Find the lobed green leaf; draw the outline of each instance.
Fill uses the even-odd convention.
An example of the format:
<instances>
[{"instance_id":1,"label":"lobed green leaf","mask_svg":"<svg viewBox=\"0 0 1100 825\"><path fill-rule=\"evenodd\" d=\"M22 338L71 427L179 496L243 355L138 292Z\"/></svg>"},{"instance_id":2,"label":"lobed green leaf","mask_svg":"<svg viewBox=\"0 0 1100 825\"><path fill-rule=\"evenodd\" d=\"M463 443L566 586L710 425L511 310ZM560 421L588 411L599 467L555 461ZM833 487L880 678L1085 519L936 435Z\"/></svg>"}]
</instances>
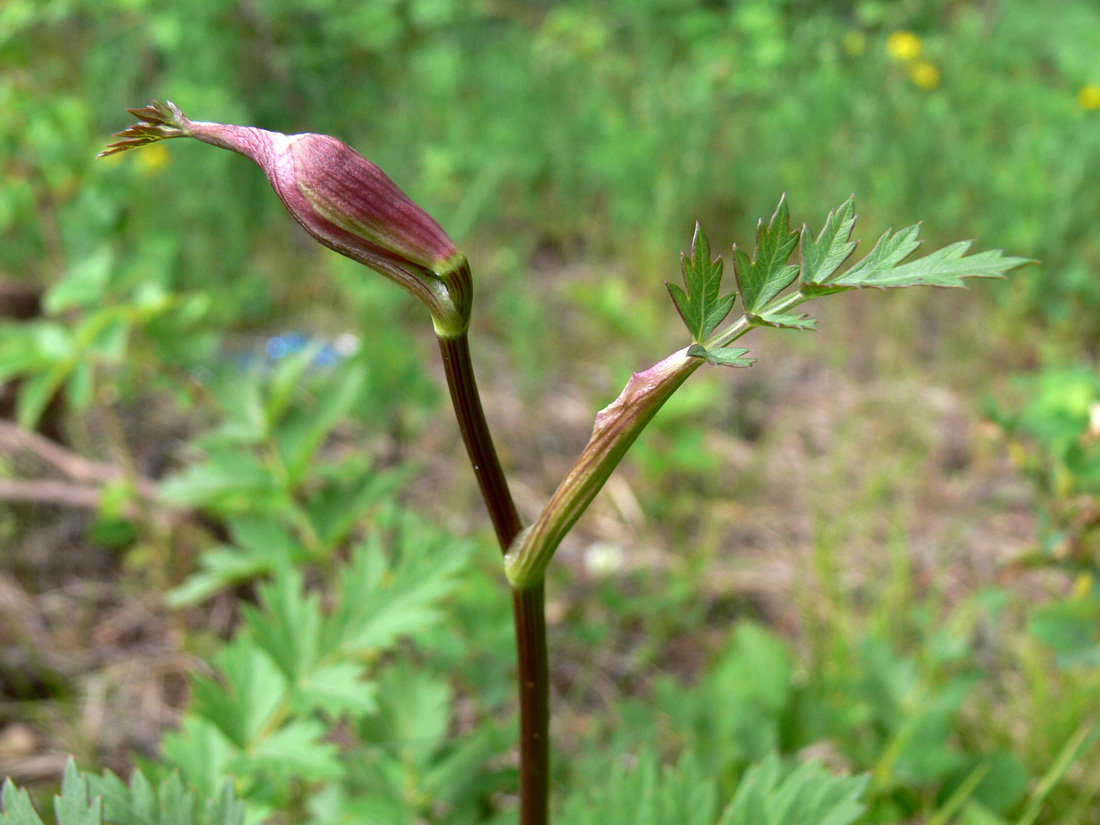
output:
<instances>
[{"instance_id":1,"label":"lobed green leaf","mask_svg":"<svg viewBox=\"0 0 1100 825\"><path fill-rule=\"evenodd\" d=\"M920 225L916 223L897 232L889 230L881 236L868 254L849 269L838 275L837 271L857 245L849 240L855 220L853 199L849 198L844 204L829 213L825 226L815 242L807 228L803 227L801 239L802 262L801 273L802 292L808 295L818 295L853 288L891 288L924 285L943 287L962 287L967 277L1001 277L1007 271L1030 262L1026 259L1004 255L999 249L967 256L971 241L957 242L918 259L904 263L918 248Z\"/></svg>"},{"instance_id":2,"label":"lobed green leaf","mask_svg":"<svg viewBox=\"0 0 1100 825\"><path fill-rule=\"evenodd\" d=\"M319 593L305 590L302 570L284 563L279 565L273 580L265 583L259 589L260 603L258 607L246 605L241 609L252 641L270 657L290 685L294 685L314 668L325 651L319 649L322 619Z\"/></svg>"},{"instance_id":3,"label":"lobed green leaf","mask_svg":"<svg viewBox=\"0 0 1100 825\"><path fill-rule=\"evenodd\" d=\"M842 205L829 212L824 226L816 241L807 226L803 226L800 238L800 254L801 258L800 281L803 285L823 283L827 279L846 261L859 243L849 240L856 218L854 208L854 196L850 196Z\"/></svg>"},{"instance_id":4,"label":"lobed green leaf","mask_svg":"<svg viewBox=\"0 0 1100 825\"><path fill-rule=\"evenodd\" d=\"M274 775L285 782L330 780L343 777L345 770L335 743L325 740L331 731L324 723L313 719L295 719L251 746L247 759L255 766L269 769Z\"/></svg>"},{"instance_id":5,"label":"lobed green leaf","mask_svg":"<svg viewBox=\"0 0 1100 825\"><path fill-rule=\"evenodd\" d=\"M927 285L945 287L964 287L963 279L969 277L1002 277L1004 272L1028 263L1028 259L1006 256L999 250L992 250L965 257L971 244L970 240L956 243L916 260L889 270L873 261L865 265L862 261L834 282L840 285L855 284L861 287L903 287L917 285Z\"/></svg>"},{"instance_id":6,"label":"lobed green leaf","mask_svg":"<svg viewBox=\"0 0 1100 825\"><path fill-rule=\"evenodd\" d=\"M179 728L165 734L162 746L162 757L164 765L180 772L189 785L205 796L213 795L221 784L226 782L232 761L240 751L212 721L189 713L181 720Z\"/></svg>"},{"instance_id":7,"label":"lobed green leaf","mask_svg":"<svg viewBox=\"0 0 1100 825\"><path fill-rule=\"evenodd\" d=\"M402 526L401 542L403 551L395 562L388 561L378 536L373 536L355 553L341 580L340 605L324 624L325 649L338 649L348 656L391 645L400 636L412 634L435 623L439 617L439 603L457 585L457 574L469 558L470 546L433 534L422 525L407 520Z\"/></svg>"},{"instance_id":8,"label":"lobed green leaf","mask_svg":"<svg viewBox=\"0 0 1100 825\"><path fill-rule=\"evenodd\" d=\"M629 768L616 769L605 781L586 788L567 799L559 819L566 825L634 825L639 822L648 825L712 825L718 810L718 796L715 778L702 771L699 761L693 753L686 753L675 767L660 768L652 751L642 751L632 762Z\"/></svg>"},{"instance_id":9,"label":"lobed green leaf","mask_svg":"<svg viewBox=\"0 0 1100 825\"><path fill-rule=\"evenodd\" d=\"M297 685L292 702L296 711L303 713L318 709L334 719L348 713L360 716L377 712L378 708L378 684L363 680L364 669L361 664L345 661L319 667Z\"/></svg>"},{"instance_id":10,"label":"lobed green leaf","mask_svg":"<svg viewBox=\"0 0 1100 825\"><path fill-rule=\"evenodd\" d=\"M60 794L54 797L54 811L58 825L101 825L104 821L117 825L244 825L244 805L237 800L230 783L223 785L219 793L198 807L195 793L185 788L178 773L172 773L156 786L140 771L135 771L128 784L108 770L101 775L81 773L70 756L65 768ZM18 788L10 779L5 781L0 797L0 825L44 825L26 791Z\"/></svg>"},{"instance_id":11,"label":"lobed green leaf","mask_svg":"<svg viewBox=\"0 0 1100 825\"><path fill-rule=\"evenodd\" d=\"M798 241L798 234L789 230L789 211L784 195L770 221L767 225L761 220L758 225L755 251L752 259L740 248L735 246L735 273L745 311L752 314L761 310L777 295L794 281L798 274L799 267L786 264Z\"/></svg>"},{"instance_id":12,"label":"lobed green leaf","mask_svg":"<svg viewBox=\"0 0 1100 825\"><path fill-rule=\"evenodd\" d=\"M692 252L690 256L681 255L683 278L687 291L666 282L667 287L677 309L696 342L703 342L729 313L736 299L735 292L720 298L723 262L720 256L712 260L709 243L697 222L692 244Z\"/></svg>"},{"instance_id":13,"label":"lobed green leaf","mask_svg":"<svg viewBox=\"0 0 1100 825\"><path fill-rule=\"evenodd\" d=\"M74 761L71 757L67 760L63 776L61 794L54 799L54 810L58 825L103 825L103 799L97 796L93 798L87 777L78 770Z\"/></svg>"},{"instance_id":14,"label":"lobed green leaf","mask_svg":"<svg viewBox=\"0 0 1100 825\"><path fill-rule=\"evenodd\" d=\"M773 754L762 762L749 769L744 776L733 799L720 818L718 825L831 825L849 825L859 818L865 808L860 799L869 782L869 777L834 777L815 762L806 763L788 772L779 757Z\"/></svg>"},{"instance_id":15,"label":"lobed green leaf","mask_svg":"<svg viewBox=\"0 0 1100 825\"><path fill-rule=\"evenodd\" d=\"M197 677L193 689L194 711L212 722L240 749L248 748L266 728L287 696L288 684L280 669L270 656L249 639L239 636L217 654L215 661L220 678Z\"/></svg>"},{"instance_id":16,"label":"lobed green leaf","mask_svg":"<svg viewBox=\"0 0 1100 825\"><path fill-rule=\"evenodd\" d=\"M0 792L0 825L44 825L34 806L27 791L16 787L12 779L6 779Z\"/></svg>"}]
</instances>

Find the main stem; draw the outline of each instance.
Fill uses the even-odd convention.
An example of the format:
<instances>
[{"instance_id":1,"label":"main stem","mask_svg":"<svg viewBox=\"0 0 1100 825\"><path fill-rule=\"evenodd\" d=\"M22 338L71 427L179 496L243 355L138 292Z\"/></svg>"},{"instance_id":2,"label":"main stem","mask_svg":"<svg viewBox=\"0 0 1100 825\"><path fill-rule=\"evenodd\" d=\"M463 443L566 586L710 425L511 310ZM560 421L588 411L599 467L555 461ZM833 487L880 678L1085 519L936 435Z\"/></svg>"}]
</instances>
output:
<instances>
[{"instance_id":1,"label":"main stem","mask_svg":"<svg viewBox=\"0 0 1100 825\"><path fill-rule=\"evenodd\" d=\"M512 596L517 649L520 707L520 809L519 822L523 825L547 825L549 818L549 675L544 598L544 580L525 588L513 587Z\"/></svg>"},{"instance_id":2,"label":"main stem","mask_svg":"<svg viewBox=\"0 0 1100 825\"><path fill-rule=\"evenodd\" d=\"M547 825L549 817L549 676L543 579L525 586L512 588L513 613L517 650L520 714L520 825ZM480 399L472 366L466 332L456 336L438 339L452 402L467 452L490 516L502 553L507 551L520 531L521 523L493 444Z\"/></svg>"}]
</instances>

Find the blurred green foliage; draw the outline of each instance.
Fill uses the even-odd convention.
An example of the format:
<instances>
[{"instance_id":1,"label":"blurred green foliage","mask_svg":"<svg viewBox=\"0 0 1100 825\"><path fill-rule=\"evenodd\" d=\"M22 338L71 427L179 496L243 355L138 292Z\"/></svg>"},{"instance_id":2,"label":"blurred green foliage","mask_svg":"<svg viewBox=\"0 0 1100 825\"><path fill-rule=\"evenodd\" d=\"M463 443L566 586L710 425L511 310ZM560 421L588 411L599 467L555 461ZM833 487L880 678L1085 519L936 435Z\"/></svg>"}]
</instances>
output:
<instances>
[{"instance_id":1,"label":"blurred green foliage","mask_svg":"<svg viewBox=\"0 0 1100 825\"><path fill-rule=\"evenodd\" d=\"M173 144L115 164L91 160L106 135L122 127L121 109L166 94L198 118L338 135L380 164L461 241L471 235L506 243L582 244L596 257L633 251L637 265L677 248L695 217L708 225L745 226L784 190L810 214L822 213L849 192L858 192L867 232L924 217L933 242L958 233L1044 261L1011 290L1015 307L1057 321L1084 323L1094 337L1100 288L1092 274L1100 259L1091 228L1093 182L1100 174L1100 117L1092 98L1100 20L1088 1L1062 0L1047 8L1023 0L824 3L807 0L533 4L431 0L283 3L9 0L0 11L0 148L7 182L0 195L0 267L15 275L54 281L92 256L111 255L116 278L216 293L213 313L225 323L270 318L279 299L265 277L274 274L280 291L324 293L327 288L293 281L287 272L314 270L287 232L285 217L253 168L231 156Z\"/></svg>"},{"instance_id":2,"label":"blurred green foliage","mask_svg":"<svg viewBox=\"0 0 1100 825\"><path fill-rule=\"evenodd\" d=\"M180 140L107 162L92 159L109 135L127 124L124 108L168 96L197 118L336 135L365 152L473 250L480 291L476 322L511 346L526 385L545 375L548 317L527 294L539 258L611 261L596 283L569 283L565 297L584 319L575 346L607 336L644 342L674 316L659 285L698 217L723 249L787 190L803 215L816 215L856 191L865 240L922 217L932 243L964 236L1043 261L999 289L989 324L1004 348L1027 347L1018 322L1037 320L1056 336L1049 350L1096 357L1100 322L1095 180L1100 179L1100 16L1091 0L846 0L648 0L634 3L419 0L360 1L5 0L0 9L0 279L43 285L43 316L0 325L0 382L20 378L18 418L32 425L59 395L79 427L82 415L154 402L187 422L157 493L163 503L199 513L206 526L187 570L164 558L171 541L130 509L139 494L123 481L104 495L99 528L124 524L115 541L173 585L175 605L194 604L236 587L256 601L229 640L187 639L214 662L159 763L146 766L165 801L181 794L166 770L175 767L210 804L205 822L237 822L278 808L291 821L411 821L447 814L454 823L508 819L511 633L495 567L401 513L402 474L344 447L371 434L403 444L438 396L404 327L425 321L397 289L302 240L260 173L239 158ZM1051 369L1027 383L1015 412L1000 415L1040 493L1043 563L1067 568L1078 582L1069 596L1022 607L1000 588L966 597L943 622L905 586L870 605L845 604L826 564L814 572L829 604L824 617L808 614L805 650L752 623L735 624L693 676L660 672L640 690L616 682L613 707L599 705L569 731L555 774L564 822L582 822L631 798L668 820L667 800L689 787L700 794L699 821L752 822L735 805L799 812L791 770L834 801L838 823L865 806L871 822L1094 822L1096 782L1070 769L1093 742L1100 697L1096 517L1100 463L1093 418L1100 391L1094 369ZM597 583L585 624L561 628L555 641L568 651L603 650L633 638L638 667L661 672L670 646L707 623L705 558L669 574L615 574ZM721 465L702 428L681 426L724 399L718 384L701 379L678 395L633 456L646 481L675 474L684 494L645 501L654 516L676 515ZM331 337L350 330L362 336L359 350L319 368L316 349L257 363L253 338L292 324ZM405 623L340 647L334 625L342 605L356 601L406 610ZM428 590L410 585L411 545L454 559ZM147 783L92 777L110 805L155 804ZM362 592L335 592L345 565L360 565ZM810 755L855 778L840 780L793 762ZM1027 731L1006 730L991 706L1034 721ZM313 649L294 648L288 628L307 628ZM233 771L242 803L216 794ZM5 811L34 823L13 789ZM1064 672L1050 676L1052 648Z\"/></svg>"},{"instance_id":3,"label":"blurred green foliage","mask_svg":"<svg viewBox=\"0 0 1100 825\"><path fill-rule=\"evenodd\" d=\"M1024 400L1018 409L990 406L991 417L1004 428L1013 458L1035 487L1039 537L1038 547L1018 560L1021 565L1061 569L1074 578L1069 598L1054 599L1036 608L1030 629L1057 651L1061 666L1100 666L1100 376L1093 368L1051 368L1016 381Z\"/></svg>"},{"instance_id":4,"label":"blurred green foliage","mask_svg":"<svg viewBox=\"0 0 1100 825\"><path fill-rule=\"evenodd\" d=\"M989 411L1010 437L1013 456L1038 490L1042 559L1063 565L1072 572L1100 575L1100 468L1100 374L1088 367L1071 368L1051 368L1017 380L1018 392L1027 400L1016 410L992 406Z\"/></svg>"}]
</instances>

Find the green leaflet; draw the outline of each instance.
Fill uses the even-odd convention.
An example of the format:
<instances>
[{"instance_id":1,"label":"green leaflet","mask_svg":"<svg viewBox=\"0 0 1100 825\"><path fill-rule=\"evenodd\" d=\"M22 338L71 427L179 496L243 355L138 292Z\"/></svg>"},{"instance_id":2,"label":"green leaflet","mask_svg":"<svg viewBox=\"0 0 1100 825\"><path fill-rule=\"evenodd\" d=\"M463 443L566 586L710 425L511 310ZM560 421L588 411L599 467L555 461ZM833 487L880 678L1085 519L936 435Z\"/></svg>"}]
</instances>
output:
<instances>
[{"instance_id":1,"label":"green leaflet","mask_svg":"<svg viewBox=\"0 0 1100 825\"><path fill-rule=\"evenodd\" d=\"M0 812L0 825L44 825L34 806L27 791L16 787L10 778L5 780L0 797L2 808Z\"/></svg>"},{"instance_id":2,"label":"green leaflet","mask_svg":"<svg viewBox=\"0 0 1100 825\"><path fill-rule=\"evenodd\" d=\"M845 272L837 274L840 267L855 248L856 243L849 240L856 219L853 198L849 199L829 213L825 226L816 241L805 226L801 234L801 290L807 296L824 294L845 289L871 287L886 288L925 285L944 287L962 287L966 277L1000 277L1007 271L1029 262L1023 258L1006 256L999 249L966 256L972 241L958 242L907 263L902 263L918 249L920 224L915 224L896 232L889 230L881 236L868 254Z\"/></svg>"},{"instance_id":3,"label":"green leaflet","mask_svg":"<svg viewBox=\"0 0 1100 825\"><path fill-rule=\"evenodd\" d=\"M91 794L88 777L82 775L76 767L74 760L70 757L67 761L63 777L61 794L54 799L54 809L57 821L63 825L101 825L103 818L103 798Z\"/></svg>"},{"instance_id":4,"label":"green leaflet","mask_svg":"<svg viewBox=\"0 0 1100 825\"><path fill-rule=\"evenodd\" d=\"M802 285L821 284L835 272L846 261L858 244L849 240L856 218L854 210L854 196L850 196L843 204L828 213L825 225L815 242L809 229L804 224L800 236L800 248L801 258L800 281Z\"/></svg>"},{"instance_id":5,"label":"green leaflet","mask_svg":"<svg viewBox=\"0 0 1100 825\"><path fill-rule=\"evenodd\" d=\"M882 236L870 254L846 273L833 281L837 285L867 287L901 287L917 285L927 285L945 287L961 287L965 277L1000 277L1004 272L1029 262L1023 258L1006 256L998 249L964 257L972 242L966 241L956 243L906 264L896 265L920 245L915 239L920 225L914 225L891 237L889 232Z\"/></svg>"},{"instance_id":6,"label":"green leaflet","mask_svg":"<svg viewBox=\"0 0 1100 825\"><path fill-rule=\"evenodd\" d=\"M687 291L673 284L665 282L677 309L696 342L702 343L729 313L736 299L735 292L720 298L720 290L723 267L723 262L720 256L712 260L709 243L697 223L692 244L691 257L681 255L683 278Z\"/></svg>"},{"instance_id":7,"label":"green leaflet","mask_svg":"<svg viewBox=\"0 0 1100 825\"><path fill-rule=\"evenodd\" d=\"M870 777L840 777L832 775L816 762L803 763L792 770L785 767L781 759L774 753L746 772L733 799L720 818L719 825L822 825L850 825L864 812L862 798Z\"/></svg>"},{"instance_id":8,"label":"green leaflet","mask_svg":"<svg viewBox=\"0 0 1100 825\"><path fill-rule=\"evenodd\" d=\"M715 778L706 774L693 752L683 755L676 766L661 767L655 754L645 749L629 762L619 757L624 766L616 768L607 779L591 787L583 787L568 798L558 819L564 825L683 825L712 825L718 809L718 790Z\"/></svg>"},{"instance_id":9,"label":"green leaflet","mask_svg":"<svg viewBox=\"0 0 1100 825\"><path fill-rule=\"evenodd\" d=\"M735 247L735 272L745 311L749 313L755 313L761 310L796 278L799 270L796 266L788 265L787 261L798 242L798 235L789 230L789 211L784 195L766 227L761 219L758 225L754 255L752 259L739 247Z\"/></svg>"},{"instance_id":10,"label":"green leaflet","mask_svg":"<svg viewBox=\"0 0 1100 825\"><path fill-rule=\"evenodd\" d=\"M694 344L688 349L687 354L692 357L703 358L709 363L715 365L737 367L747 367L756 362L755 360L741 357L749 351L748 348L730 347L714 347L709 349L699 344Z\"/></svg>"},{"instance_id":11,"label":"green leaflet","mask_svg":"<svg viewBox=\"0 0 1100 825\"><path fill-rule=\"evenodd\" d=\"M779 328L800 329L816 329L816 319L804 314L800 315L765 313L763 314L749 314L749 319L755 323Z\"/></svg>"}]
</instances>

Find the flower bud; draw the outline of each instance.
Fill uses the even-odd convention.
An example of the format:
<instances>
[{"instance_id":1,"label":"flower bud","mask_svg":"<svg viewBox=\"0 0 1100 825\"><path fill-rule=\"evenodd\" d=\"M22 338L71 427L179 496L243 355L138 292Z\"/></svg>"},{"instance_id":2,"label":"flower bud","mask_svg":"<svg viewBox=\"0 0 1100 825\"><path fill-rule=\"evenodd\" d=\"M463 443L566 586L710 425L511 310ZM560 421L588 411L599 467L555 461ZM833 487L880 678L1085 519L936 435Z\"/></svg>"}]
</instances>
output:
<instances>
[{"instance_id":1,"label":"flower bud","mask_svg":"<svg viewBox=\"0 0 1100 825\"><path fill-rule=\"evenodd\" d=\"M374 164L334 137L315 134L286 135L257 128L189 121L174 104L153 102L146 108L129 110L141 122L115 135L121 139L105 148L100 157L168 138L189 137L245 155L261 167L275 191L296 221L320 243L389 277L428 305L438 335L448 338L462 333L468 327L473 290L467 260L439 225Z\"/></svg>"}]
</instances>

